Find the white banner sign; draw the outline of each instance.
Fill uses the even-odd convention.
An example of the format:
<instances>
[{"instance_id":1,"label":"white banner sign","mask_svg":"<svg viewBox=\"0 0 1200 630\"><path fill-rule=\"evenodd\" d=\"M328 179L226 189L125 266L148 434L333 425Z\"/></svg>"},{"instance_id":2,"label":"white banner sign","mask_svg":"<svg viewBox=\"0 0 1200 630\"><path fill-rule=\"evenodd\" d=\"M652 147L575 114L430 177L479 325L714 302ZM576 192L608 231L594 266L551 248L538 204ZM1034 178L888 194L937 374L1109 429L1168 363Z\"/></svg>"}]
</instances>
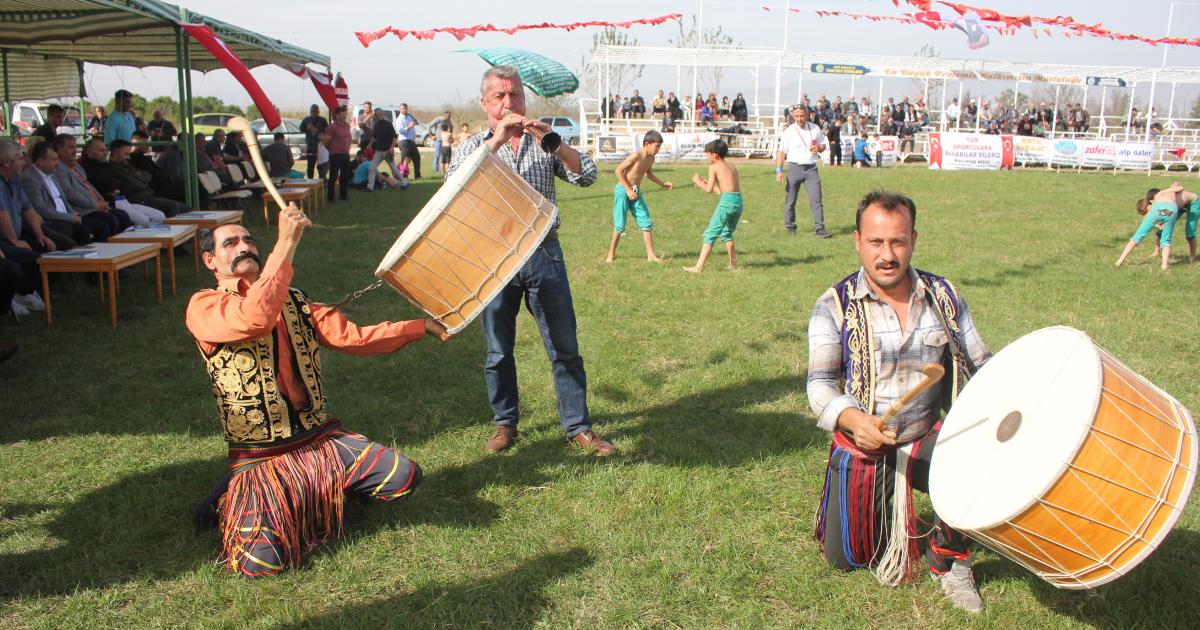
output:
<instances>
[{"instance_id":1,"label":"white banner sign","mask_svg":"<svg viewBox=\"0 0 1200 630\"><path fill-rule=\"evenodd\" d=\"M1014 150L1012 136L1006 136L960 133L942 133L934 132L929 134L929 168L936 170L997 170L1003 168L1012 168Z\"/></svg>"},{"instance_id":2,"label":"white banner sign","mask_svg":"<svg viewBox=\"0 0 1200 630\"><path fill-rule=\"evenodd\" d=\"M707 132L700 133L662 133L663 143L655 161L705 161L704 147L707 143L717 139L718 134ZM621 161L637 148L641 147L644 133L637 134L619 134L598 136L595 160L604 162Z\"/></svg>"},{"instance_id":3,"label":"white banner sign","mask_svg":"<svg viewBox=\"0 0 1200 630\"><path fill-rule=\"evenodd\" d=\"M880 166L875 162L879 157L883 166L898 163L898 150L899 140L897 136L881 136L877 137L870 136L867 141L866 154L872 166ZM843 136L842 141L842 159L845 164L851 163L854 155L854 143L858 138ZM830 164L831 156L828 149L823 155L824 164Z\"/></svg>"},{"instance_id":4,"label":"white banner sign","mask_svg":"<svg viewBox=\"0 0 1200 630\"><path fill-rule=\"evenodd\" d=\"M1022 164L1045 164L1067 168L1081 167L1101 169L1115 169L1144 170L1149 169L1153 150L1152 145L1147 143L1135 143L1098 140L1052 139L1033 137L1013 136L1014 150L1014 162Z\"/></svg>"}]
</instances>

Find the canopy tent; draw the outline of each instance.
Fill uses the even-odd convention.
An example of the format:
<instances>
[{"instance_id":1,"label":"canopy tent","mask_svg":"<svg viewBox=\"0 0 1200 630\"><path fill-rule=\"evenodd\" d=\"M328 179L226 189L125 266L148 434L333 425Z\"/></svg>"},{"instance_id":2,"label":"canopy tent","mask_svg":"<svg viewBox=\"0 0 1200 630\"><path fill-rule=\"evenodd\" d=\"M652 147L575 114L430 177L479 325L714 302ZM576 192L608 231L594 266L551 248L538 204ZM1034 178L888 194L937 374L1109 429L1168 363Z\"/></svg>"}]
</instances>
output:
<instances>
[{"instance_id":1,"label":"canopy tent","mask_svg":"<svg viewBox=\"0 0 1200 630\"><path fill-rule=\"evenodd\" d=\"M187 189L188 202L194 205L199 198L195 172L195 156L191 117L191 70L212 71L224 66L202 46L189 47L189 37L179 28L180 23L206 24L250 68L270 64L285 66L313 63L329 69L329 57L157 0L0 0L0 50L3 54L3 85L6 104L15 98L82 95L82 63L87 62L105 65L141 67L158 66L178 68L181 111L179 145L184 155L186 172L190 173ZM64 93L54 93L70 80L72 64L76 71L75 89Z\"/></svg>"}]
</instances>

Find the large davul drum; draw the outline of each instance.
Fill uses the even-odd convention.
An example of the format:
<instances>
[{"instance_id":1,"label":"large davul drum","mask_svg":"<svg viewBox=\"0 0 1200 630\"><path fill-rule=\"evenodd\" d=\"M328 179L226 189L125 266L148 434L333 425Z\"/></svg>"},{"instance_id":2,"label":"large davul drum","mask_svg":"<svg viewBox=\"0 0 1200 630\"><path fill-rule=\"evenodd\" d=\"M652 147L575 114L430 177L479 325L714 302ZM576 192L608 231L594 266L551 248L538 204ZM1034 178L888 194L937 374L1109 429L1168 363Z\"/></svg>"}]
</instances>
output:
<instances>
[{"instance_id":1,"label":"large davul drum","mask_svg":"<svg viewBox=\"0 0 1200 630\"><path fill-rule=\"evenodd\" d=\"M465 159L403 232L378 267L375 274L397 290L413 304L441 323L453 334L465 328L515 275L541 244L555 223L558 209L485 146L481 146Z\"/></svg>"},{"instance_id":2,"label":"large davul drum","mask_svg":"<svg viewBox=\"0 0 1200 630\"><path fill-rule=\"evenodd\" d=\"M931 462L930 495L937 514L948 524L1025 567L1059 588L1084 589L1107 583L1129 572L1155 549L1179 518L1193 483L1197 464L1196 430L1189 412L1176 400L1093 343L1085 333L1065 327L1051 327L1023 336L995 355L964 388L943 424Z\"/></svg>"}]
</instances>

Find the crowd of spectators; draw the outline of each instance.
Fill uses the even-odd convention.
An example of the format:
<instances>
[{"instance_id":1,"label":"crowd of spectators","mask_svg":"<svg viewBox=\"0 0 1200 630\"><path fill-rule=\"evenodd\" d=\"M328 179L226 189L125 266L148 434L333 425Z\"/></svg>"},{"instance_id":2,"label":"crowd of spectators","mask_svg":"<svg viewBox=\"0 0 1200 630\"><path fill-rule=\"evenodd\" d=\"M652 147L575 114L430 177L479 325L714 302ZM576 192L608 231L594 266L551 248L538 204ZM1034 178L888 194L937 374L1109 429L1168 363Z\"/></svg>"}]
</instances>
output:
<instances>
[{"instance_id":1,"label":"crowd of spectators","mask_svg":"<svg viewBox=\"0 0 1200 630\"><path fill-rule=\"evenodd\" d=\"M875 105L868 96L857 99L837 96L831 101L824 95L812 100L805 94L799 103L809 111L809 119L828 133L833 128L835 135L846 134L857 137L863 130L898 136L903 146L911 147L915 135L941 125L942 119L930 110L923 97L900 97L899 103L891 96L883 104ZM942 113L947 129L977 130L982 133L1045 136L1052 130L1062 133L1085 133L1092 127L1091 116L1080 102L1062 104L1056 114L1053 104L1028 102L1019 108L1001 98L994 101L972 99L962 104L955 97ZM635 88L631 96L610 95L602 105L604 117L612 119L657 119L663 131L672 131L679 121L693 122L703 126L719 126L722 122L743 123L749 119L747 103L741 92L732 101L727 95L718 99L716 94L689 96L680 101L673 92L659 90L648 106L644 97ZM1132 120L1121 123L1135 129L1144 129L1145 121L1134 108ZM783 112L782 120L789 120L788 112Z\"/></svg>"}]
</instances>

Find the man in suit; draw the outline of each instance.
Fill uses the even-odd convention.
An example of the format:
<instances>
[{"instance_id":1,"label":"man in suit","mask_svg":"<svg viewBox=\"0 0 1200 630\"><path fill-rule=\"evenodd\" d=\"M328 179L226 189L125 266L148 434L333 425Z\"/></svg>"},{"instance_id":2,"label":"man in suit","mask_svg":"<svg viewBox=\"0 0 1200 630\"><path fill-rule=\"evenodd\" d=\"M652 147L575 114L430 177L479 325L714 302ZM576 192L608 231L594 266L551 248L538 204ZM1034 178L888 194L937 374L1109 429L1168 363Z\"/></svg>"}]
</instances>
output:
<instances>
[{"instance_id":1,"label":"man in suit","mask_svg":"<svg viewBox=\"0 0 1200 630\"><path fill-rule=\"evenodd\" d=\"M161 223L164 217L162 213L145 206L125 210L114 207L88 182L86 174L76 161L77 138L70 134L60 134L54 139L53 147L58 156L58 163L53 176L54 180L70 205L76 208L94 208L101 212L106 212L117 218L120 232L135 224L140 226L147 225L151 222Z\"/></svg>"},{"instance_id":2,"label":"man in suit","mask_svg":"<svg viewBox=\"0 0 1200 630\"><path fill-rule=\"evenodd\" d=\"M43 225L68 236L78 244L83 245L96 241L105 241L119 229L116 218L103 212L96 216L97 208L79 208L71 206L53 176L58 164L58 157L51 143L42 142L35 145L30 157L32 162L20 176L21 185L32 206L43 220Z\"/></svg>"}]
</instances>

